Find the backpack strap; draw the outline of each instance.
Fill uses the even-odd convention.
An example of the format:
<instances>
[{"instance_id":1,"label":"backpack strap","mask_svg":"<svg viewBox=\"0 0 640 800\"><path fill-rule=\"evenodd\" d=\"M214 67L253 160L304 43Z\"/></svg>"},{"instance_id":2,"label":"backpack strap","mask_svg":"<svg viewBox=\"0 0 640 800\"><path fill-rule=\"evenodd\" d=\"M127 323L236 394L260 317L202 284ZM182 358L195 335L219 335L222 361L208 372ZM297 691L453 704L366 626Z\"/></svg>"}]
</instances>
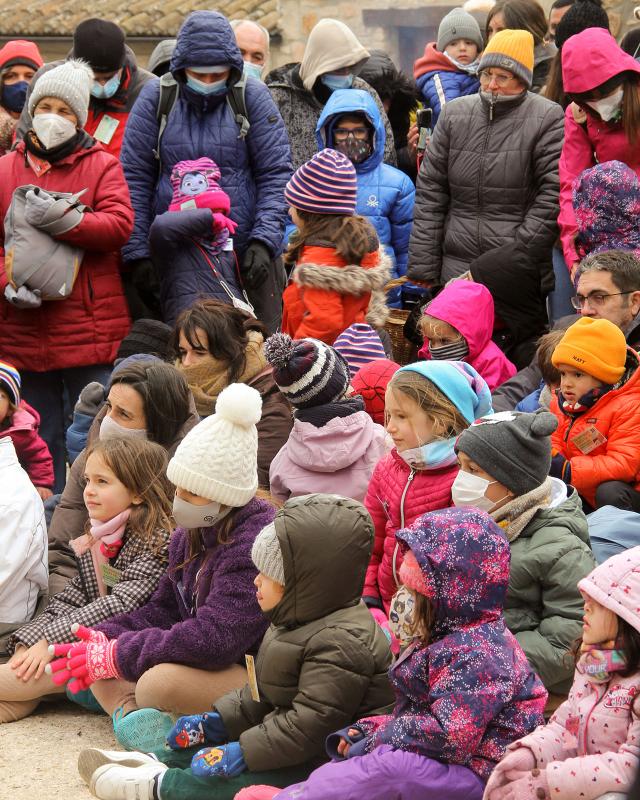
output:
<instances>
[{"instance_id":1,"label":"backpack strap","mask_svg":"<svg viewBox=\"0 0 640 800\"><path fill-rule=\"evenodd\" d=\"M227 101L234 115L235 121L239 125L240 129L238 138L242 139L246 138L250 128L250 123L246 107L245 95L247 76L243 73L237 83L230 87L227 96Z\"/></svg>"},{"instance_id":2,"label":"backpack strap","mask_svg":"<svg viewBox=\"0 0 640 800\"><path fill-rule=\"evenodd\" d=\"M172 74L169 72L163 75L160 80L160 88L159 99L156 114L156 118L158 122L158 131L156 148L153 152L155 157L158 162L158 170L160 174L162 170L160 151L161 139L167 124L168 118L173 109L178 97L178 86Z\"/></svg>"}]
</instances>

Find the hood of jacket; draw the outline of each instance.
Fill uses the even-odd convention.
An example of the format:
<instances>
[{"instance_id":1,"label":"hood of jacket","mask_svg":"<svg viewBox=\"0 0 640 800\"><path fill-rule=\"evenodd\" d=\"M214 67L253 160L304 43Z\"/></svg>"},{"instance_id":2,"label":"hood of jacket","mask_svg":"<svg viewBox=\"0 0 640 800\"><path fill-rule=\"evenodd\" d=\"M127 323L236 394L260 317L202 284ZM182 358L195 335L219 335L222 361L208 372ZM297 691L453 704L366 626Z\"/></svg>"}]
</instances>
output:
<instances>
[{"instance_id":1,"label":"hood of jacket","mask_svg":"<svg viewBox=\"0 0 640 800\"><path fill-rule=\"evenodd\" d=\"M608 161L584 170L573 182L573 205L577 224L576 249L581 258L591 254L613 249L640 251L640 233L637 222L640 215L640 181L634 170L619 161Z\"/></svg>"},{"instance_id":2,"label":"hood of jacket","mask_svg":"<svg viewBox=\"0 0 640 800\"><path fill-rule=\"evenodd\" d=\"M5 428L0 424L0 437L7 435L11 432L22 430L32 430L37 431L40 423L40 414L23 400L21 400L20 405L12 415L11 420Z\"/></svg>"},{"instance_id":3,"label":"hood of jacket","mask_svg":"<svg viewBox=\"0 0 640 800\"><path fill-rule=\"evenodd\" d=\"M188 67L199 67L224 64L231 65L231 72L228 82L230 86L239 80L243 72L243 60L232 29L226 17L216 11L195 11L188 15L179 30L175 47L171 56L170 70L178 82L185 84L184 70ZM212 96L203 96L203 100L211 100ZM220 94L213 99L220 99Z\"/></svg>"},{"instance_id":4,"label":"hood of jacket","mask_svg":"<svg viewBox=\"0 0 640 800\"><path fill-rule=\"evenodd\" d=\"M474 360L490 342L494 324L494 303L490 292L483 284L462 280L451 283L425 307L424 313L447 323L460 332L466 341L469 348L469 359ZM473 313L468 312L473 308Z\"/></svg>"},{"instance_id":5,"label":"hood of jacket","mask_svg":"<svg viewBox=\"0 0 640 800\"><path fill-rule=\"evenodd\" d=\"M590 546L589 530L586 516L583 511L581 499L577 491L573 488L564 500L558 504L553 503L554 495L552 494L551 503L549 507L539 510L518 537L524 539L532 536L542 529L549 528L564 528L570 534L574 535L586 544Z\"/></svg>"},{"instance_id":6,"label":"hood of jacket","mask_svg":"<svg viewBox=\"0 0 640 800\"><path fill-rule=\"evenodd\" d=\"M451 508L428 513L417 519L411 527L398 531L396 537L405 551L411 549L421 569L435 615L434 636L439 638L465 628L498 620L502 617L510 570L510 547L506 535L488 515L476 509L466 508Z\"/></svg>"},{"instance_id":7,"label":"hood of jacket","mask_svg":"<svg viewBox=\"0 0 640 800\"><path fill-rule=\"evenodd\" d=\"M586 593L592 598L627 621L634 629L640 632L640 614L638 610L640 606L640 547L634 547L611 557L601 564L577 584L580 591Z\"/></svg>"},{"instance_id":8,"label":"hood of jacket","mask_svg":"<svg viewBox=\"0 0 640 800\"><path fill-rule=\"evenodd\" d=\"M159 65L165 62L170 62L177 43L177 39L166 39L159 42L154 49L151 54L148 61L147 68L150 72L154 72Z\"/></svg>"},{"instance_id":9,"label":"hood of jacket","mask_svg":"<svg viewBox=\"0 0 640 800\"><path fill-rule=\"evenodd\" d=\"M344 417L335 417L321 427L296 419L287 442L287 454L297 466L313 472L330 473L347 468L363 457L371 444L376 430L373 421L366 411L362 410Z\"/></svg>"},{"instance_id":10,"label":"hood of jacket","mask_svg":"<svg viewBox=\"0 0 640 800\"><path fill-rule=\"evenodd\" d=\"M564 90L566 94L578 94L592 90L620 73L629 71L640 73L640 65L635 59L620 48L615 39L608 31L602 28L589 28L567 39L562 48L562 75Z\"/></svg>"},{"instance_id":11,"label":"hood of jacket","mask_svg":"<svg viewBox=\"0 0 640 800\"><path fill-rule=\"evenodd\" d=\"M442 52L437 50L436 42L430 42L425 47L424 54L414 62L414 78L417 79L423 76L427 76L435 72L447 71L452 72L460 71L450 59Z\"/></svg>"},{"instance_id":12,"label":"hood of jacket","mask_svg":"<svg viewBox=\"0 0 640 800\"><path fill-rule=\"evenodd\" d=\"M355 113L362 113L374 129L373 144L371 155L361 163L354 165L357 173L364 173L369 172L378 167L383 161L386 138L385 126L378 108L370 93L360 89L335 90L329 98L319 118L316 128L316 137L319 149L333 148L333 130L338 117L344 114Z\"/></svg>"},{"instance_id":13,"label":"hood of jacket","mask_svg":"<svg viewBox=\"0 0 640 800\"><path fill-rule=\"evenodd\" d=\"M321 75L336 69L353 66L355 74L359 73L358 69L370 55L347 25L336 19L326 18L320 20L312 30L308 38L300 67L300 77L306 90L311 91L316 81Z\"/></svg>"},{"instance_id":14,"label":"hood of jacket","mask_svg":"<svg viewBox=\"0 0 640 800\"><path fill-rule=\"evenodd\" d=\"M334 495L311 494L289 500L277 513L274 522L284 562L285 590L283 598L268 615L275 626L297 627L341 609L357 605L360 601L365 575L372 549L374 528L371 518L363 505L357 501Z\"/></svg>"}]
</instances>

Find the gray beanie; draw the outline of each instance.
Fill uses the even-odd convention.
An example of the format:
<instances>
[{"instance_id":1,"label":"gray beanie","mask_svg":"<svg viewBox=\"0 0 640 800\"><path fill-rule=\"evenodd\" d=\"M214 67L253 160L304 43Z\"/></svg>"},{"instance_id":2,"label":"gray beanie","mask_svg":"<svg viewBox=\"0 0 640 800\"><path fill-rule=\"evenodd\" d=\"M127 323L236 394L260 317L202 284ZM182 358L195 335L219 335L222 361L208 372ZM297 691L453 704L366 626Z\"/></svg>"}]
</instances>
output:
<instances>
[{"instance_id":1,"label":"gray beanie","mask_svg":"<svg viewBox=\"0 0 640 800\"><path fill-rule=\"evenodd\" d=\"M459 39L467 39L474 42L478 47L479 52L483 49L484 43L478 22L472 15L460 8L454 8L449 13L444 16L439 25L437 39L437 51L444 52L448 44L453 41Z\"/></svg>"},{"instance_id":2,"label":"gray beanie","mask_svg":"<svg viewBox=\"0 0 640 800\"><path fill-rule=\"evenodd\" d=\"M252 547L251 556L253 561L259 572L283 586L285 585L283 558L274 523L273 522L263 528L256 538Z\"/></svg>"},{"instance_id":3,"label":"gray beanie","mask_svg":"<svg viewBox=\"0 0 640 800\"><path fill-rule=\"evenodd\" d=\"M456 451L462 451L485 471L517 496L525 495L545 482L551 465L551 447L550 436L556 430L558 423L556 416L544 409L540 409L534 413L504 412L480 418L460 435L456 444Z\"/></svg>"},{"instance_id":4,"label":"gray beanie","mask_svg":"<svg viewBox=\"0 0 640 800\"><path fill-rule=\"evenodd\" d=\"M78 127L82 128L86 123L90 98L90 92L94 78L92 70L86 62L78 60L69 60L43 73L35 82L33 90L29 98L28 110L32 118L39 101L46 97L55 97L68 104L78 120Z\"/></svg>"}]
</instances>

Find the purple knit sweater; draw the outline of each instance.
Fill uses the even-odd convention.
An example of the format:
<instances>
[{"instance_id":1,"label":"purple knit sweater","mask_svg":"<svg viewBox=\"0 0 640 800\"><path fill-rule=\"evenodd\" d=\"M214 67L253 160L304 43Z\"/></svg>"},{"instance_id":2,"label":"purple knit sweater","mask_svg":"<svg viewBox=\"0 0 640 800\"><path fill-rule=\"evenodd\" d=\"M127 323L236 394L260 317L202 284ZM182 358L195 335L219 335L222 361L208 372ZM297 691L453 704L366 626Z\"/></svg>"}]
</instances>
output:
<instances>
[{"instance_id":1,"label":"purple knit sweater","mask_svg":"<svg viewBox=\"0 0 640 800\"><path fill-rule=\"evenodd\" d=\"M228 544L216 544L216 527L205 529L205 551L182 569L175 570L189 556L189 539L185 530L178 528L172 535L169 547L169 567L148 603L134 611L115 617L97 627L110 639L117 638L116 659L120 675L130 681L137 681L144 672L161 663L176 663L207 670L222 669L239 662L244 654L253 650L259 645L268 624L257 603L253 582L257 571L251 559L251 548L258 533L274 519L275 509L268 503L254 498L236 514L235 525Z\"/></svg>"}]
</instances>

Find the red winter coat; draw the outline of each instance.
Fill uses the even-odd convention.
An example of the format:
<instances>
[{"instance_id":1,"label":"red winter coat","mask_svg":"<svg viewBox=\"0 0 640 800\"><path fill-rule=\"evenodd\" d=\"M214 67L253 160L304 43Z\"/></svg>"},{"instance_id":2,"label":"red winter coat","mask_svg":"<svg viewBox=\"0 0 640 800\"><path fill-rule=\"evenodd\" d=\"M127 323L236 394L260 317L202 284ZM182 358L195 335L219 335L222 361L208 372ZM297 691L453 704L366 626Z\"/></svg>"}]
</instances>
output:
<instances>
[{"instance_id":1,"label":"red winter coat","mask_svg":"<svg viewBox=\"0 0 640 800\"><path fill-rule=\"evenodd\" d=\"M21 399L20 406L13 414L6 427L0 426L0 438L8 436L12 441L19 461L22 467L27 473L32 483L38 487L52 488L54 483L53 460L47 445L38 433L40 418L38 412Z\"/></svg>"},{"instance_id":2,"label":"red winter coat","mask_svg":"<svg viewBox=\"0 0 640 800\"><path fill-rule=\"evenodd\" d=\"M24 144L20 142L15 150L0 159L0 219L4 219L15 187L33 183L47 190L74 192L86 189L81 202L92 209L74 229L56 238L84 249L85 253L71 296L61 301L45 301L39 309L18 310L3 298L7 280L4 268L4 251L0 249L0 357L15 365L17 369L39 372L113 362L120 341L129 331L129 317L119 273L119 250L126 243L133 229L133 214L128 191L120 163L97 143L85 149L81 148L51 166L50 170L38 177L25 161ZM0 248L4 240L4 230L0 227Z\"/></svg>"},{"instance_id":3,"label":"red winter coat","mask_svg":"<svg viewBox=\"0 0 640 800\"><path fill-rule=\"evenodd\" d=\"M435 470L418 471L411 469L394 448L390 453L379 461L374 470L364 503L374 522L375 536L373 551L366 575L363 596L381 600L387 613L390 602L399 585L396 578L402 562L402 556L398 549L395 534L399 529L409 526L420 516L428 512L452 506L451 487L459 469L457 465Z\"/></svg>"}]
</instances>

